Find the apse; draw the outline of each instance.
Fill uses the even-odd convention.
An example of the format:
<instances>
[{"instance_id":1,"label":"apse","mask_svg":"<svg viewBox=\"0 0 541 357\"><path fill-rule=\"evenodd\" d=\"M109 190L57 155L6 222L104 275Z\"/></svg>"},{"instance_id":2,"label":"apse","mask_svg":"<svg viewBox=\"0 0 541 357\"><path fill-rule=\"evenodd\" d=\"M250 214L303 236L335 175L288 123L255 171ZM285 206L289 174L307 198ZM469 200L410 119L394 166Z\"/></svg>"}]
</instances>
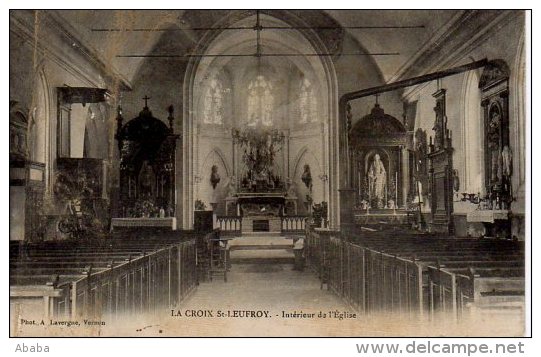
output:
<instances>
[{"instance_id":1,"label":"apse","mask_svg":"<svg viewBox=\"0 0 541 357\"><path fill-rule=\"evenodd\" d=\"M193 142L193 154L194 161L192 174L194 186L192 202L186 204L193 207L195 201L203 201L207 206L212 202L205 202L211 198L217 202L225 202L227 190L212 189L210 181L213 152L221 152L224 164L218 166L221 175L227 174L221 167L231 167L231 172L223 179L228 182L235 176L241 184L246 172L246 165L243 161L244 150L235 146L231 131L250 128L267 131L274 130L285 138L273 161L272 174L284 182L292 182L297 199L298 212L307 213L312 203L328 202L327 180L319 179L326 176L329 118L329 82L326 69L320 57L300 55L317 52L310 41L297 30L280 31L262 30L258 40L252 31L223 31L204 49L205 56L197 62L193 80L184 82L192 84L188 104L189 122L184 128L194 127ZM310 161L314 182L310 192L305 192L298 170ZM284 22L271 16L261 15L260 19L262 26L289 26ZM257 21L256 16L250 16L229 26L234 27L252 26Z\"/></svg>"}]
</instances>

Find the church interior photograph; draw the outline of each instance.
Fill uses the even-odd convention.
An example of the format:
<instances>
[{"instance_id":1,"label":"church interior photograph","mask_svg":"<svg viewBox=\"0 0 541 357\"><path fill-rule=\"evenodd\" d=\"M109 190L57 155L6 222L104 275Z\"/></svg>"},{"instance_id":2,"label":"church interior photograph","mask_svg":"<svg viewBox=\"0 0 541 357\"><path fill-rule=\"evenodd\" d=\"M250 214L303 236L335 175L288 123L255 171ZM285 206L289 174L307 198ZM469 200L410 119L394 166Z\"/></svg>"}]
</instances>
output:
<instances>
[{"instance_id":1,"label":"church interior photograph","mask_svg":"<svg viewBox=\"0 0 541 357\"><path fill-rule=\"evenodd\" d=\"M133 336L137 337L262 336L526 336L530 310L528 297L529 193L529 37L528 10L9 10L9 276L10 336Z\"/></svg>"}]
</instances>

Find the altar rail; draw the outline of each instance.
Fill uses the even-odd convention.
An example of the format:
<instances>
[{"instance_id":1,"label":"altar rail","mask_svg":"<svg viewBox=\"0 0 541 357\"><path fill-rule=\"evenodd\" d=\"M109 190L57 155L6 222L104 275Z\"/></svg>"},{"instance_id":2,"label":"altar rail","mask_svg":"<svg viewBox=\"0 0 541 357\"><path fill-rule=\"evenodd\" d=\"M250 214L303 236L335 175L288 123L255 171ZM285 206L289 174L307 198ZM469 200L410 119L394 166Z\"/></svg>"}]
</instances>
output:
<instances>
[{"instance_id":1,"label":"altar rail","mask_svg":"<svg viewBox=\"0 0 541 357\"><path fill-rule=\"evenodd\" d=\"M473 312L506 313L512 310L524 312L524 256L520 245L510 242L446 239L435 237L395 236L391 239L376 232L364 233L363 238L356 243L344 239L340 232L308 229L305 241L305 256L309 265L318 273L322 287L326 285L360 312L381 311L432 316L437 313L446 313L457 318ZM387 252L382 252L381 247L385 247Z\"/></svg>"},{"instance_id":2,"label":"altar rail","mask_svg":"<svg viewBox=\"0 0 541 357\"><path fill-rule=\"evenodd\" d=\"M217 216L216 221L216 226L220 229L223 234L241 234L242 230L242 216ZM306 228L307 216L282 216L281 219L281 233L303 233Z\"/></svg>"},{"instance_id":3,"label":"altar rail","mask_svg":"<svg viewBox=\"0 0 541 357\"><path fill-rule=\"evenodd\" d=\"M138 242L124 243L111 249L104 247L84 246L57 246L49 252L42 250L32 252L23 260L10 260L10 305L15 309L14 313L25 313L25 309L29 311L28 316L37 314L44 318L100 318L115 319L125 314L144 313L153 313L164 308L172 307L184 299L196 285L196 245L194 239L187 241L171 244L146 254L145 251L152 250L157 242Z\"/></svg>"},{"instance_id":4,"label":"altar rail","mask_svg":"<svg viewBox=\"0 0 541 357\"><path fill-rule=\"evenodd\" d=\"M306 228L306 224L308 217L304 216L282 216L281 219L281 225L282 233L295 233L304 232Z\"/></svg>"},{"instance_id":5,"label":"altar rail","mask_svg":"<svg viewBox=\"0 0 541 357\"><path fill-rule=\"evenodd\" d=\"M242 228L242 216L217 216L217 227L225 234L241 234Z\"/></svg>"}]
</instances>

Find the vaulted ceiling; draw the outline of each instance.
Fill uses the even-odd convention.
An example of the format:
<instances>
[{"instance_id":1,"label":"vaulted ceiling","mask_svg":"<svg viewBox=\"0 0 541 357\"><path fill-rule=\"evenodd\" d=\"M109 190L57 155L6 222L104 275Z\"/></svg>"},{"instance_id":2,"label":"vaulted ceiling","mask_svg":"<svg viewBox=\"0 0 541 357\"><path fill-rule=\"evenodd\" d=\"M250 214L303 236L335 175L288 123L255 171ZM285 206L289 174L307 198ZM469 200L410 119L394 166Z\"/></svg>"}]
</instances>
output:
<instances>
[{"instance_id":1,"label":"vaulted ceiling","mask_svg":"<svg viewBox=\"0 0 541 357\"><path fill-rule=\"evenodd\" d=\"M153 54L154 48L165 31L151 31L158 29L173 29L181 35L188 51L193 48L206 31L193 30L193 27L212 27L223 18L231 15L231 11L161 10L140 11L132 10L107 10L99 11L77 10L57 10L56 14L66 25L66 29L73 32L85 45L96 50L106 63L110 64L128 80L132 80L144 58L121 58L116 56L121 55L140 54L144 55ZM311 26L321 26L366 27L361 29L344 29L369 53L391 53L387 55L376 55L372 57L379 67L385 82L397 79L399 74L422 49L430 46L431 40L455 18L460 15L461 11L453 10L344 10L313 11L294 11L297 17ZM332 30L322 29L317 32L332 38ZM129 29L138 31L95 31L98 29Z\"/></svg>"}]
</instances>

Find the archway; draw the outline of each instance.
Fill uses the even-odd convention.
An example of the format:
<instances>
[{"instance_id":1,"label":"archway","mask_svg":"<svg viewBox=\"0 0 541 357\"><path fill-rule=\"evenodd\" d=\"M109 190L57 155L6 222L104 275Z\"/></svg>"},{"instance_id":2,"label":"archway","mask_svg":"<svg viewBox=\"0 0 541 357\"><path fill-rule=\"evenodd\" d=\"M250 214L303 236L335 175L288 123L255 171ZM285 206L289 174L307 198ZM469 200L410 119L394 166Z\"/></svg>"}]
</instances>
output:
<instances>
[{"instance_id":1,"label":"archway","mask_svg":"<svg viewBox=\"0 0 541 357\"><path fill-rule=\"evenodd\" d=\"M482 130L482 122L480 102L481 102L481 93L479 89L479 73L476 71L470 71L465 76L463 95L464 100L462 129L464 134L462 138L462 143L464 150L464 166L460 169L464 183L463 192L476 193L483 192L484 188L482 187L483 177L483 152L481 143L483 139Z\"/></svg>"},{"instance_id":2,"label":"archway","mask_svg":"<svg viewBox=\"0 0 541 357\"><path fill-rule=\"evenodd\" d=\"M336 211L338 172L329 164L337 141L337 107L336 78L332 61L328 57L307 56L233 57L196 57L191 59L187 69L184 83L183 164L183 226L187 228L192 226L195 197L193 188L202 168L204 152L215 145L220 144L226 161L232 168L232 175L238 175L241 167L241 153L232 142L231 129L249 124L250 107L248 101L251 96L250 89L256 79L261 81L261 88L272 90L272 100L266 101L273 107L269 109L267 124L286 133L287 143L277 159L277 167L281 170L280 175L289 178L294 174L290 162L299 149L311 144L313 154L320 158L322 176L328 178L323 183L326 187L324 200L329 203L331 224L338 224ZM263 31L261 38L263 53L282 53L299 54L326 51L320 39L315 35L292 30L285 35L281 32ZM194 52L211 54L255 53L254 35L248 31L241 34L225 31L212 36L208 34L198 45ZM234 12L219 26L248 26L255 23L255 15L243 12ZM216 108L206 108L200 98L214 98L221 108L220 121L206 118L209 113L216 113ZM289 21L300 21L292 15L290 19L286 14L282 19L262 14L262 21L276 25L285 25ZM208 97L209 90L218 79L223 94ZM308 99L310 95L316 96L317 100Z\"/></svg>"}]
</instances>

